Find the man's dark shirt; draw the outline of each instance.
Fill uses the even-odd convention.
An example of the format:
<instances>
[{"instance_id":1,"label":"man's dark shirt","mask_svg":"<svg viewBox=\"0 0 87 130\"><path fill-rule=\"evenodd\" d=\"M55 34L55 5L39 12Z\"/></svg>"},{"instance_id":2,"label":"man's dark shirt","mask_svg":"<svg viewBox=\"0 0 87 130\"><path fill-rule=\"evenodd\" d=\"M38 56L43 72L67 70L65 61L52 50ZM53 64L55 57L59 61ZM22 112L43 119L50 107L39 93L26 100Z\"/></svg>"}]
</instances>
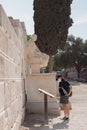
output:
<instances>
[{"instance_id":1,"label":"man's dark shirt","mask_svg":"<svg viewBox=\"0 0 87 130\"><path fill-rule=\"evenodd\" d=\"M70 87L70 85L68 81L63 81L59 82L59 90L60 96L65 96L64 91L63 93L62 86L69 94L70 89L69 85Z\"/></svg>"}]
</instances>

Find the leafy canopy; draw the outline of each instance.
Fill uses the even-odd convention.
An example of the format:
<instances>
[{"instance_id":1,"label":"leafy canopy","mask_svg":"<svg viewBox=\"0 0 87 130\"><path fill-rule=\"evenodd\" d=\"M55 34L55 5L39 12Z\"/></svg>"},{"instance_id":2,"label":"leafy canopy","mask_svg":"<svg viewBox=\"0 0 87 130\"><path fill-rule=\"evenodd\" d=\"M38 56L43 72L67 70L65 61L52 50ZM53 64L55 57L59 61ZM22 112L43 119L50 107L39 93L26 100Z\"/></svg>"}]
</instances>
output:
<instances>
[{"instance_id":1,"label":"leafy canopy","mask_svg":"<svg viewBox=\"0 0 87 130\"><path fill-rule=\"evenodd\" d=\"M34 0L34 14L35 30L35 34L37 34L37 39L36 43L41 52L48 54L50 56L54 55L57 51L58 48L62 48L62 50L64 46L66 41L68 32L68 28L72 25L72 19L70 17L71 11L70 6L72 2L72 0Z\"/></svg>"}]
</instances>

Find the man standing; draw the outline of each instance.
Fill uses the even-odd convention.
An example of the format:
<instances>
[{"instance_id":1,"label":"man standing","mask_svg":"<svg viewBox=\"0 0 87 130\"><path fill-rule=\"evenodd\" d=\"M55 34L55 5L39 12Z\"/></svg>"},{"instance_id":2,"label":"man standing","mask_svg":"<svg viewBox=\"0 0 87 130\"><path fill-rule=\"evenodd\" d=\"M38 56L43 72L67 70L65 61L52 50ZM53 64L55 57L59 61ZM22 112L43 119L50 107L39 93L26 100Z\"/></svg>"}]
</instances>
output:
<instances>
[{"instance_id":1,"label":"man standing","mask_svg":"<svg viewBox=\"0 0 87 130\"><path fill-rule=\"evenodd\" d=\"M63 120L66 121L64 120L69 120L69 97L72 92L72 88L69 82L65 80L65 78L61 75L60 77L61 81L59 82L59 86L60 100L61 105L62 104L64 112L64 115Z\"/></svg>"}]
</instances>

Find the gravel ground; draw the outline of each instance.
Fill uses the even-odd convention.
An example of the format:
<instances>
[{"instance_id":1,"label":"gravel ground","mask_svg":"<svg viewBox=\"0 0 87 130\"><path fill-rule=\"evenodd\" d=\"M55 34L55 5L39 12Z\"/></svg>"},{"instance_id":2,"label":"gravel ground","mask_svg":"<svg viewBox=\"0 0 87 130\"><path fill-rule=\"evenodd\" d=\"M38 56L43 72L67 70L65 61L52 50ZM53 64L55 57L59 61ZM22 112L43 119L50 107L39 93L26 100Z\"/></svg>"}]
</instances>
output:
<instances>
[{"instance_id":1,"label":"gravel ground","mask_svg":"<svg viewBox=\"0 0 87 130\"><path fill-rule=\"evenodd\" d=\"M28 128L30 129L28 130L87 130L87 83L75 82L71 82L73 89L73 95L70 99L71 104L72 108L72 110L70 110L70 120L65 122L61 120L61 117L63 117L63 112L61 109L61 116L52 115L48 115L48 121L45 121L44 119L44 115L33 114L27 115L25 121L23 125Z\"/></svg>"}]
</instances>

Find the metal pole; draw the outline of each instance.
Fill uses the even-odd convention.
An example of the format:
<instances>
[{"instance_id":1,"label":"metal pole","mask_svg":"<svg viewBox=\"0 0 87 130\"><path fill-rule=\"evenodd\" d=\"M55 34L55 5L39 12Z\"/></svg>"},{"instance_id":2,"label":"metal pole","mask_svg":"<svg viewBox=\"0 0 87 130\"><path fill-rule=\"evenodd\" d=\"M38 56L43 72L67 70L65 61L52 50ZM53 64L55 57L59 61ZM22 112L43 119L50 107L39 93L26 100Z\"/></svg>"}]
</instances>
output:
<instances>
[{"instance_id":1,"label":"metal pole","mask_svg":"<svg viewBox=\"0 0 87 130\"><path fill-rule=\"evenodd\" d=\"M48 111L47 100L47 96L48 95L44 94L44 107L45 119L46 121L48 118Z\"/></svg>"}]
</instances>

